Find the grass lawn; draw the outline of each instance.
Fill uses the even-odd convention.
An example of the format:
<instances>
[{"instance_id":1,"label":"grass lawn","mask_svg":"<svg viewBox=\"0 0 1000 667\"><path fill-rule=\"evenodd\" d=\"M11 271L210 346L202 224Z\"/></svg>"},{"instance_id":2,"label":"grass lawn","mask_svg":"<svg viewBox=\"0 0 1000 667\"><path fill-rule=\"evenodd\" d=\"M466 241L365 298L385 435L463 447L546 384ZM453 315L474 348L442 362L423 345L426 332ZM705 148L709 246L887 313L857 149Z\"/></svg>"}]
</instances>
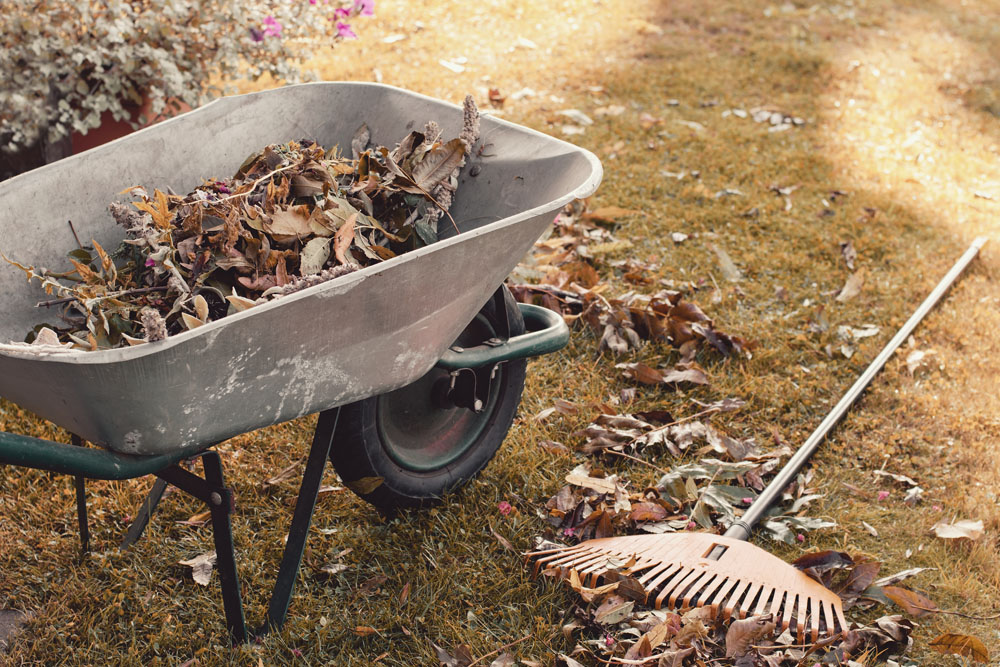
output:
<instances>
[{"instance_id":1,"label":"grass lawn","mask_svg":"<svg viewBox=\"0 0 1000 667\"><path fill-rule=\"evenodd\" d=\"M837 549L880 561L884 575L914 567L936 568L908 581L944 609L981 617L995 614L1000 596L1000 335L1000 2L855 0L838 3L673 0L444 3L380 0L376 19L356 25L363 39L318 52L313 65L323 79L377 80L457 102L470 92L485 106L490 87L506 96L502 117L570 140L597 153L606 176L590 207L617 206L643 212L622 218L615 238L631 242L602 257L596 268L613 293L678 286L725 331L755 341L752 360L698 356L712 383L684 393L642 386L631 410L664 409L681 416L698 411L691 401L741 397L748 405L711 422L734 436L799 445L977 234L998 237L914 335L913 350L932 351L931 364L911 374L904 361L910 347L891 362L813 460L813 486L822 494L807 514L837 521L837 528L812 532L795 548L761 539L758 544L789 560L810 550ZM141 543L125 554L116 545L150 482L92 483L90 495L93 555L79 563L71 479L8 467L0 473L0 607L29 613L27 628L1 659L6 664L278 664L395 665L436 664L430 641L448 647L467 642L476 658L527 636L511 652L550 665L555 654L573 650L560 628L576 594L558 584L530 580L520 555L503 547L494 532L525 552L545 527L537 512L584 456L539 448L542 439L580 445L572 434L597 415L596 407L539 422L532 417L561 399L592 407L632 385L613 366L620 361L675 362L678 352L656 343L624 358L596 355L598 337L579 327L568 349L530 364L521 413L499 455L473 483L435 509L386 521L346 490L322 495L285 631L236 651L228 648L216 578L205 589L177 562L212 549L210 528L179 524L204 508L178 493L167 496ZM297 489L293 480L266 489L263 481L306 455L313 417L237 437L219 447L237 498L234 530L249 620L261 620ZM997 622L939 614L918 618L912 657L926 665L962 664L927 647L943 631L976 635L988 646L1000 645ZM41 437L68 438L10 403L1 402L0 428ZM930 526L955 519L983 520L985 535L976 542L938 540ZM841 302L834 299L849 276L839 244L852 243L865 278L859 295ZM629 258L655 265L644 288L628 284L610 261ZM649 467L624 460L604 462L639 488L659 478ZM913 507L901 502L906 488L873 473L881 470L913 477L925 492ZM845 357L837 326L880 328ZM749 114L762 108L805 121L779 132ZM564 135L568 109L581 110L596 121L579 134ZM739 281L728 280L714 247L723 249L740 271ZM668 468L678 462L662 451L651 462ZM319 570L330 562L348 565L334 577ZM882 608L857 615L860 621L900 610ZM502 500L515 507L509 515L497 511ZM672 231L690 235L682 244L671 240ZM269 85L240 81L241 91Z\"/></svg>"}]
</instances>

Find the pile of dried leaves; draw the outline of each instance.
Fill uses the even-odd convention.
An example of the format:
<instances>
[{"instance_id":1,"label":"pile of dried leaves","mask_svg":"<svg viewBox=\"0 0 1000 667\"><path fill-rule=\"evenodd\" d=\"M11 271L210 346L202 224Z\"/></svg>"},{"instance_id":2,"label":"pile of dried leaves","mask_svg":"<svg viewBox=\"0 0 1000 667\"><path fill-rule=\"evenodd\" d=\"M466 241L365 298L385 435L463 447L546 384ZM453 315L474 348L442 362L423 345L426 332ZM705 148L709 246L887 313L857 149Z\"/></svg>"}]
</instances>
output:
<instances>
[{"instance_id":1,"label":"pile of dried leaves","mask_svg":"<svg viewBox=\"0 0 1000 667\"><path fill-rule=\"evenodd\" d=\"M471 97L466 98L463 130L458 137L445 141L436 122L428 122L423 132L411 132L392 149L382 146L369 149L370 133L364 124L353 137L350 158L327 150L310 140L271 145L248 157L230 179L210 179L185 196L137 187L125 190L138 201L110 204L111 213L127 236L117 249L109 253L96 242L68 253L73 269L62 273L14 263L56 298L39 306L60 306L64 326L42 333L39 342L64 342L90 351L155 341L279 297L437 241L438 223L455 225L448 212L457 186L458 174L479 135L479 113ZM40 324L28 337L29 343L46 328Z\"/></svg>"},{"instance_id":2,"label":"pile of dried leaves","mask_svg":"<svg viewBox=\"0 0 1000 667\"><path fill-rule=\"evenodd\" d=\"M614 207L587 211L585 202L574 202L555 219L553 235L537 243L531 265L520 272L539 282L511 284L510 289L518 301L544 306L561 314L569 322L583 322L600 337L599 353L608 349L615 357L640 348L644 341L665 342L680 350L681 358L676 367L665 371L644 367L640 373L642 382L672 384L683 382L707 384L705 373L693 360L698 349L704 342L723 356L750 356L752 345L741 337L727 334L716 329L712 320L695 304L684 299L681 291L666 289L650 294L631 292L618 296L608 296L609 285L600 278L597 268L603 255L631 247L629 242L616 240L607 228L620 216L640 213ZM626 282L642 286L652 284L650 273L657 267L632 260L611 262Z\"/></svg>"}]
</instances>

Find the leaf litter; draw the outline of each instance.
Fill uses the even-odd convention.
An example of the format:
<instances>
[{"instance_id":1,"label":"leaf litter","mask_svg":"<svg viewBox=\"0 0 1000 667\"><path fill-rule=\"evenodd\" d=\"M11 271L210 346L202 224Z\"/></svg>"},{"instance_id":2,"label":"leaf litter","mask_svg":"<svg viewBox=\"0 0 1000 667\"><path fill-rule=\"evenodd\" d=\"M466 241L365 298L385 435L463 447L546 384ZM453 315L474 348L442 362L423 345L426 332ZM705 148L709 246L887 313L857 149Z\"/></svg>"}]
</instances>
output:
<instances>
[{"instance_id":1,"label":"leaf litter","mask_svg":"<svg viewBox=\"0 0 1000 667\"><path fill-rule=\"evenodd\" d=\"M465 101L463 129L458 137L445 139L434 120L403 138L393 147L371 146L368 126L359 127L351 143L351 158L306 139L269 145L247 157L232 178L210 178L185 196L135 186L123 191L132 201L110 203L110 213L126 234L118 248L107 250L95 241L69 252L70 270L56 271L24 265L5 257L55 298L38 305L57 308L62 325L36 326L25 342L68 344L84 350L98 350L154 342L436 242L440 224L456 227L448 212L458 184L458 176L479 136L479 113L470 95Z\"/></svg>"}]
</instances>

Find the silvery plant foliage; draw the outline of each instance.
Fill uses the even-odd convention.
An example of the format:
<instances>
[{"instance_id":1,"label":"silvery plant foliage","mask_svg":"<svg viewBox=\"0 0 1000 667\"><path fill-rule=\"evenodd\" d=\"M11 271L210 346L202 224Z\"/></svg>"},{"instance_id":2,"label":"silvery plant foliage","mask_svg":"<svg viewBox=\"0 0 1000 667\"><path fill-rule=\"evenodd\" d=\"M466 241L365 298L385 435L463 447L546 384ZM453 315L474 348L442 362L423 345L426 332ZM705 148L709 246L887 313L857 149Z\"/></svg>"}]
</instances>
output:
<instances>
[{"instance_id":1,"label":"silvery plant foliage","mask_svg":"<svg viewBox=\"0 0 1000 667\"><path fill-rule=\"evenodd\" d=\"M255 79L267 74L290 83L303 78L299 65L318 48L331 45L335 40L356 37L348 21L356 15L373 15L373 0L339 3L335 0L286 0L279 2L234 2L230 0L136 0L128 1L4 0L0 20L0 147L11 152L40 140L53 143L73 132L85 133L101 124L102 114L108 112L117 120L136 120L134 112L149 100L148 114L155 118L185 104L194 107L226 91L228 82L236 78Z\"/></svg>"}]
</instances>

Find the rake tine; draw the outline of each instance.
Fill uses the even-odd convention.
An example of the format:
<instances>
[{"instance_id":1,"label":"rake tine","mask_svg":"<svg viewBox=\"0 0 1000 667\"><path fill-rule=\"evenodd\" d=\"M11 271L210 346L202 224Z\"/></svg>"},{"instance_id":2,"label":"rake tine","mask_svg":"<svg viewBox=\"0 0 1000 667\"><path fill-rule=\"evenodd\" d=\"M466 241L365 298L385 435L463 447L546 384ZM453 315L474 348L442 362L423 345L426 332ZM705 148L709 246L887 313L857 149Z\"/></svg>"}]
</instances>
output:
<instances>
[{"instance_id":1,"label":"rake tine","mask_svg":"<svg viewBox=\"0 0 1000 667\"><path fill-rule=\"evenodd\" d=\"M810 598L810 635L813 643L817 642L819 635L819 625L820 611L819 606L821 605L821 601Z\"/></svg>"},{"instance_id":2,"label":"rake tine","mask_svg":"<svg viewBox=\"0 0 1000 667\"><path fill-rule=\"evenodd\" d=\"M809 599L805 596L800 596L799 602L798 613L796 621L796 634L800 643L804 642L805 637L806 619Z\"/></svg>"},{"instance_id":3,"label":"rake tine","mask_svg":"<svg viewBox=\"0 0 1000 667\"><path fill-rule=\"evenodd\" d=\"M682 566L670 579L660 587L661 589L655 600L655 608L662 608L664 600L674 589L677 584L691 575L691 569Z\"/></svg>"},{"instance_id":4,"label":"rake tine","mask_svg":"<svg viewBox=\"0 0 1000 667\"><path fill-rule=\"evenodd\" d=\"M794 609L798 596L790 593L786 601L782 616L782 629L786 629L790 628L791 620Z\"/></svg>"},{"instance_id":5,"label":"rake tine","mask_svg":"<svg viewBox=\"0 0 1000 667\"><path fill-rule=\"evenodd\" d=\"M776 589L765 585L758 599L756 607L752 613L755 616L763 614L772 596L778 593Z\"/></svg>"},{"instance_id":6,"label":"rake tine","mask_svg":"<svg viewBox=\"0 0 1000 667\"><path fill-rule=\"evenodd\" d=\"M776 623L780 620L780 614L782 602L792 595L787 591L776 589L775 594L770 607L769 612Z\"/></svg>"},{"instance_id":7,"label":"rake tine","mask_svg":"<svg viewBox=\"0 0 1000 667\"><path fill-rule=\"evenodd\" d=\"M677 563L669 563L665 569L658 573L656 577L649 581L643 584L647 591L651 594L670 578L677 574L677 572L683 567Z\"/></svg>"},{"instance_id":8,"label":"rake tine","mask_svg":"<svg viewBox=\"0 0 1000 667\"><path fill-rule=\"evenodd\" d=\"M674 587L668 600L668 606L672 608L678 608L677 601L687 590L696 588L698 583L708 572L694 570Z\"/></svg>"},{"instance_id":9,"label":"rake tine","mask_svg":"<svg viewBox=\"0 0 1000 667\"><path fill-rule=\"evenodd\" d=\"M676 563L667 562L663 562L657 564L643 575L638 578L639 583L648 588L652 588L652 586L648 585L648 582L655 580L661 573L676 566Z\"/></svg>"},{"instance_id":10,"label":"rake tine","mask_svg":"<svg viewBox=\"0 0 1000 667\"><path fill-rule=\"evenodd\" d=\"M739 602L749 586L751 585L751 581L744 581L740 580L735 591L729 598L723 612L725 621L728 621L737 607Z\"/></svg>"},{"instance_id":11,"label":"rake tine","mask_svg":"<svg viewBox=\"0 0 1000 667\"><path fill-rule=\"evenodd\" d=\"M726 596L740 583L738 579L729 577L723 579L723 586L717 592L706 599L706 603L711 601L712 612L714 616L718 615L723 602L726 600Z\"/></svg>"},{"instance_id":12,"label":"rake tine","mask_svg":"<svg viewBox=\"0 0 1000 667\"><path fill-rule=\"evenodd\" d=\"M722 583L723 577L714 573L706 573L712 576L708 579L701 582L696 586L692 586L689 592L682 601L682 608L687 608L692 606L692 602L696 597L698 600L698 606L705 606L704 602L718 587Z\"/></svg>"}]
</instances>

